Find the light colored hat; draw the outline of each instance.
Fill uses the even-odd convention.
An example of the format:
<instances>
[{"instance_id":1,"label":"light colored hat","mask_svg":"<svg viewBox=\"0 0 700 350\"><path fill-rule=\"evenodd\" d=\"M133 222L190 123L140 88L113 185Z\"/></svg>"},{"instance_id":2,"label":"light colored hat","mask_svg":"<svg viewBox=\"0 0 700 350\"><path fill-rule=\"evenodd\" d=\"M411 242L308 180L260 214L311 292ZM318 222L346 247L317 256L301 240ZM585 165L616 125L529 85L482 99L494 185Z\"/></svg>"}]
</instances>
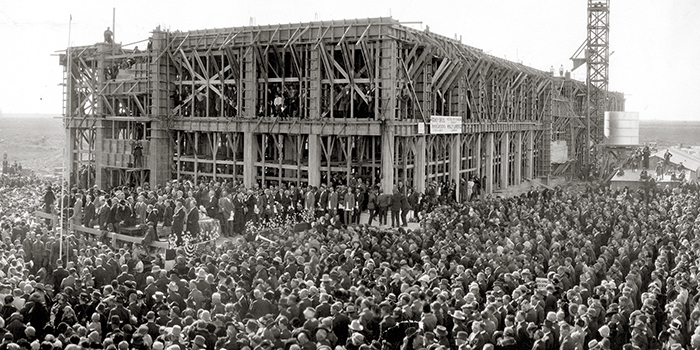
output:
<instances>
[{"instance_id":1,"label":"light colored hat","mask_svg":"<svg viewBox=\"0 0 700 350\"><path fill-rule=\"evenodd\" d=\"M349 328L350 330L358 332L363 330L363 326L361 325L359 320L355 319L357 320L352 320L351 325L350 323Z\"/></svg>"}]
</instances>

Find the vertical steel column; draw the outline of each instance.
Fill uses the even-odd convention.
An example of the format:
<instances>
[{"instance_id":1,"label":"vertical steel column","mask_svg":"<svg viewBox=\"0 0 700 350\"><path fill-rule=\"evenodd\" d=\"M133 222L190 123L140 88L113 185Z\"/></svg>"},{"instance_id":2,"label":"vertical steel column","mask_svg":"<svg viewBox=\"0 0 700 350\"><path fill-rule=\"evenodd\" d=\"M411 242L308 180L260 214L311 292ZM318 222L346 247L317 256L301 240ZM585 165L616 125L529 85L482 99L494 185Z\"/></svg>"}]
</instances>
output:
<instances>
[{"instance_id":1,"label":"vertical steel column","mask_svg":"<svg viewBox=\"0 0 700 350\"><path fill-rule=\"evenodd\" d=\"M321 162L322 152L320 143L321 141L319 134L309 134L308 137L308 185L318 187L321 183Z\"/></svg>"},{"instance_id":2,"label":"vertical steel column","mask_svg":"<svg viewBox=\"0 0 700 350\"><path fill-rule=\"evenodd\" d=\"M501 171L501 189L506 189L509 185L509 161L510 151L509 147L510 137L510 132L503 132L501 140L501 161L500 165Z\"/></svg>"},{"instance_id":3,"label":"vertical steel column","mask_svg":"<svg viewBox=\"0 0 700 350\"><path fill-rule=\"evenodd\" d=\"M534 178L534 131L527 132L526 161L526 172L525 177L531 180Z\"/></svg>"},{"instance_id":4,"label":"vertical steel column","mask_svg":"<svg viewBox=\"0 0 700 350\"><path fill-rule=\"evenodd\" d=\"M256 162L257 142L255 139L255 134L251 131L244 131L244 141L243 148L244 146L243 159L244 163L243 168L243 178L244 186L251 189L256 181Z\"/></svg>"},{"instance_id":5,"label":"vertical steel column","mask_svg":"<svg viewBox=\"0 0 700 350\"><path fill-rule=\"evenodd\" d=\"M168 90L169 86L168 81L167 56L163 55L161 59L155 62L151 62L149 66L151 75L150 79L154 81L154 88L147 92L151 94L151 110L145 112L155 119L151 123L151 138L149 143L149 147L147 161L147 166L150 170L150 181L152 185L159 184L163 185L171 179L171 168L173 151L171 146L170 135L166 119L169 113L169 108L168 108L170 95ZM156 52L166 51L167 39L164 32L153 32L152 48Z\"/></svg>"},{"instance_id":6,"label":"vertical steel column","mask_svg":"<svg viewBox=\"0 0 700 350\"><path fill-rule=\"evenodd\" d=\"M486 136L485 146L485 173L480 176L486 176L486 183L482 183L482 187L486 194L492 193L493 189L493 174L494 146L494 139L495 133L488 133L484 135Z\"/></svg>"},{"instance_id":7,"label":"vertical steel column","mask_svg":"<svg viewBox=\"0 0 700 350\"><path fill-rule=\"evenodd\" d=\"M395 40L390 39L382 41L381 45L380 74L379 81L381 92L382 107L380 111L380 120L383 120L382 129L381 142L382 182L381 187L385 193L391 193L394 185L394 123L396 112L396 91L398 67L397 44Z\"/></svg>"},{"instance_id":8,"label":"vertical steel column","mask_svg":"<svg viewBox=\"0 0 700 350\"><path fill-rule=\"evenodd\" d=\"M460 189L460 180L461 158L461 134L453 134L455 135L450 135L451 137L449 161L449 178L455 182L455 189L457 201L463 200L459 197Z\"/></svg>"},{"instance_id":9,"label":"vertical steel column","mask_svg":"<svg viewBox=\"0 0 700 350\"><path fill-rule=\"evenodd\" d=\"M515 135L516 148L515 150L516 154L514 158L515 159L514 164L514 181L515 181L513 185L518 185L522 183L522 151L523 135L523 131L518 131Z\"/></svg>"},{"instance_id":10,"label":"vertical steel column","mask_svg":"<svg viewBox=\"0 0 700 350\"><path fill-rule=\"evenodd\" d=\"M415 144L416 149L414 161L414 190L422 193L425 191L426 183L426 137L423 135L419 135L421 136L416 137Z\"/></svg>"}]
</instances>

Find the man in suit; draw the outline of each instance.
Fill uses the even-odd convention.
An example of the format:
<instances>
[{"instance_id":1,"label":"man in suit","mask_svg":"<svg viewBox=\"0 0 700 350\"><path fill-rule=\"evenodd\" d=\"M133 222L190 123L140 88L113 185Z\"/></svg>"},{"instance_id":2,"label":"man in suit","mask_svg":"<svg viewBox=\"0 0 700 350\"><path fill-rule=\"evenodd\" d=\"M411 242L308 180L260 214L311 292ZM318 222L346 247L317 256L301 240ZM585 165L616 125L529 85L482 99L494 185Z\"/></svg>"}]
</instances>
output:
<instances>
[{"instance_id":1,"label":"man in suit","mask_svg":"<svg viewBox=\"0 0 700 350\"><path fill-rule=\"evenodd\" d=\"M154 204L153 204L158 213L159 217L158 218L158 223L163 222L164 222L164 217L166 210L166 206L165 202L166 196L158 196Z\"/></svg>"},{"instance_id":2,"label":"man in suit","mask_svg":"<svg viewBox=\"0 0 700 350\"><path fill-rule=\"evenodd\" d=\"M279 193L279 199L278 201L282 212L283 218L286 218L289 214L293 213L292 201L290 191L288 190L280 190Z\"/></svg>"},{"instance_id":3,"label":"man in suit","mask_svg":"<svg viewBox=\"0 0 700 350\"><path fill-rule=\"evenodd\" d=\"M377 195L376 191L373 189L368 192L367 208L369 212L369 217L368 224L371 225L373 221L373 220L377 214Z\"/></svg>"},{"instance_id":4,"label":"man in suit","mask_svg":"<svg viewBox=\"0 0 700 350\"><path fill-rule=\"evenodd\" d=\"M403 200L403 196L399 190L395 187L391 200L392 223L392 227L397 227L401 226L400 219L400 214Z\"/></svg>"},{"instance_id":5,"label":"man in suit","mask_svg":"<svg viewBox=\"0 0 700 350\"><path fill-rule=\"evenodd\" d=\"M412 209L409 203L408 198L406 194L400 193L401 197L401 226L407 227L407 216L408 212Z\"/></svg>"},{"instance_id":6,"label":"man in suit","mask_svg":"<svg viewBox=\"0 0 700 350\"><path fill-rule=\"evenodd\" d=\"M392 196L386 193L381 192L381 189L377 200L378 204L379 212L379 219L380 225L387 225L387 214L388 210L391 205Z\"/></svg>"},{"instance_id":7,"label":"man in suit","mask_svg":"<svg viewBox=\"0 0 700 350\"><path fill-rule=\"evenodd\" d=\"M345 225L350 225L354 223L353 219L354 217L354 212L356 209L357 203L353 188L349 188L347 192L344 197L344 210L345 214L344 221Z\"/></svg>"},{"instance_id":8,"label":"man in suit","mask_svg":"<svg viewBox=\"0 0 700 350\"><path fill-rule=\"evenodd\" d=\"M229 235L239 234L243 234L245 231L245 226L247 219L246 210L248 210L246 202L246 193L241 191L237 195L233 194L229 194L231 203L232 201L233 215L233 220L229 222L227 217L227 220L230 228Z\"/></svg>"},{"instance_id":9,"label":"man in suit","mask_svg":"<svg viewBox=\"0 0 700 350\"><path fill-rule=\"evenodd\" d=\"M165 198L163 208L161 212L160 211L163 223L163 227L168 227L172 226L174 211L175 206L170 198Z\"/></svg>"},{"instance_id":10,"label":"man in suit","mask_svg":"<svg viewBox=\"0 0 700 350\"><path fill-rule=\"evenodd\" d=\"M102 197L101 196L100 201L101 205L99 211L98 223L101 230L108 230L108 225L110 224L111 210L109 199Z\"/></svg>"},{"instance_id":11,"label":"man in suit","mask_svg":"<svg viewBox=\"0 0 700 350\"><path fill-rule=\"evenodd\" d=\"M525 318L525 313L522 311L518 311L516 314L516 335L515 337L520 349L531 349L532 347L533 341L528 331L527 332L528 324Z\"/></svg>"},{"instance_id":12,"label":"man in suit","mask_svg":"<svg viewBox=\"0 0 700 350\"><path fill-rule=\"evenodd\" d=\"M309 187L307 193L306 191L305 200L305 209L308 211L313 211L315 207L316 197L315 188L313 187Z\"/></svg>"},{"instance_id":13,"label":"man in suit","mask_svg":"<svg viewBox=\"0 0 700 350\"><path fill-rule=\"evenodd\" d=\"M152 205L148 204L150 205L147 205L146 216L146 223L153 223L154 226L157 226L158 220L160 216L157 209Z\"/></svg>"},{"instance_id":14,"label":"man in suit","mask_svg":"<svg viewBox=\"0 0 700 350\"><path fill-rule=\"evenodd\" d=\"M145 202L145 197L141 195L139 195L133 209L134 215L138 224L145 224L147 221L147 205Z\"/></svg>"},{"instance_id":15,"label":"man in suit","mask_svg":"<svg viewBox=\"0 0 700 350\"><path fill-rule=\"evenodd\" d=\"M82 195L79 194L74 197L76 198L74 204L73 212L73 216L71 218L74 225L82 225L83 213L83 206Z\"/></svg>"},{"instance_id":16,"label":"man in suit","mask_svg":"<svg viewBox=\"0 0 700 350\"><path fill-rule=\"evenodd\" d=\"M327 210L329 193L324 185L322 185L322 188L320 193L318 196L318 204L317 217L322 217L320 216L326 215L325 214Z\"/></svg>"},{"instance_id":17,"label":"man in suit","mask_svg":"<svg viewBox=\"0 0 700 350\"><path fill-rule=\"evenodd\" d=\"M207 197L203 200L202 205L205 207L207 214L210 218L217 219L219 213L218 199L214 190L210 190Z\"/></svg>"},{"instance_id":18,"label":"man in suit","mask_svg":"<svg viewBox=\"0 0 700 350\"><path fill-rule=\"evenodd\" d=\"M95 218L95 206L92 195L87 195L86 197L86 201L84 213L83 224L86 227L92 228L93 227L92 222Z\"/></svg>"},{"instance_id":19,"label":"man in suit","mask_svg":"<svg viewBox=\"0 0 700 350\"><path fill-rule=\"evenodd\" d=\"M229 220L234 209L234 206L227 191L223 191L221 197L218 201L218 206L220 213L219 219L222 230L223 235L227 237L231 236L233 220Z\"/></svg>"},{"instance_id":20,"label":"man in suit","mask_svg":"<svg viewBox=\"0 0 700 350\"><path fill-rule=\"evenodd\" d=\"M331 217L333 217L337 214L338 202L339 198L338 192L335 191L333 186L330 187L330 192L327 209Z\"/></svg>"},{"instance_id":21,"label":"man in suit","mask_svg":"<svg viewBox=\"0 0 700 350\"><path fill-rule=\"evenodd\" d=\"M182 243L182 234L185 227L185 223L187 219L187 214L185 209L181 200L177 200L173 214L172 227L172 233L176 235L176 244L179 245Z\"/></svg>"},{"instance_id":22,"label":"man in suit","mask_svg":"<svg viewBox=\"0 0 700 350\"><path fill-rule=\"evenodd\" d=\"M296 187L292 184L289 189L291 202L292 206L296 208L300 200L302 200L301 195L300 189Z\"/></svg>"},{"instance_id":23,"label":"man in suit","mask_svg":"<svg viewBox=\"0 0 700 350\"><path fill-rule=\"evenodd\" d=\"M187 206L188 206L187 218L186 223L186 231L190 233L192 236L196 237L199 233L200 230L199 225L199 211L197 207L196 202L192 201L189 201Z\"/></svg>"},{"instance_id":24,"label":"man in suit","mask_svg":"<svg viewBox=\"0 0 700 350\"><path fill-rule=\"evenodd\" d=\"M258 216L255 210L257 202L256 198L254 194L253 190L249 189L245 198L245 221L252 221L257 222Z\"/></svg>"},{"instance_id":25,"label":"man in suit","mask_svg":"<svg viewBox=\"0 0 700 350\"><path fill-rule=\"evenodd\" d=\"M257 194L257 201L256 205L258 210L258 219L262 222L264 222L268 220L268 214L267 208L268 200L265 191L269 191L268 190L262 191L264 190L259 190Z\"/></svg>"}]
</instances>

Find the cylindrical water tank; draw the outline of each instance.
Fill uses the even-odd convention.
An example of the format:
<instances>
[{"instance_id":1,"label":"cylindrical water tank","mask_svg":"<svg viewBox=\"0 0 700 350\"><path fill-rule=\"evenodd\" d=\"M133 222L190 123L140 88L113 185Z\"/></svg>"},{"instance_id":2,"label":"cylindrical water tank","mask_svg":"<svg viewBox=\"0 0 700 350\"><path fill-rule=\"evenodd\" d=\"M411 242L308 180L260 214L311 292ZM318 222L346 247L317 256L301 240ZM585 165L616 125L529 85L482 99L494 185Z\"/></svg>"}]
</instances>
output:
<instances>
[{"instance_id":1,"label":"cylindrical water tank","mask_svg":"<svg viewBox=\"0 0 700 350\"><path fill-rule=\"evenodd\" d=\"M639 145L639 112L605 112L605 144L610 145Z\"/></svg>"}]
</instances>

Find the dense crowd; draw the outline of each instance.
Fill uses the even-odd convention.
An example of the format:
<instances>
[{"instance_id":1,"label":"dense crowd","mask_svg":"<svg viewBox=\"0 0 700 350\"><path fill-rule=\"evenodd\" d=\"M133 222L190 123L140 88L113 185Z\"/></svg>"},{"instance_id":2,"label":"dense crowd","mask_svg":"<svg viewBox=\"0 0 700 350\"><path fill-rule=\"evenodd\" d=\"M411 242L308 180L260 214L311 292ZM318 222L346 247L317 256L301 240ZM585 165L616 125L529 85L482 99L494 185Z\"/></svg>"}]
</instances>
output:
<instances>
[{"instance_id":1,"label":"dense crowd","mask_svg":"<svg viewBox=\"0 0 700 350\"><path fill-rule=\"evenodd\" d=\"M369 225L377 222L381 225L407 226L408 220L423 212L430 212L435 206L456 203L455 184L432 182L427 184L425 194L414 191L400 183L390 192L385 193L376 186L368 186L360 177L354 178L343 186L334 180L331 185L309 186L277 186L246 188L239 183L225 182L203 182L196 185L189 181L176 181L152 188L148 183L138 187L121 186L108 191L102 191L95 186L87 189L74 188L58 202L65 210L65 214L73 224L119 232L121 228L138 226L147 228L155 238L159 232L172 234L177 242L181 242L183 235L197 236L200 232L198 223L204 216L218 221L223 235L229 237L245 234L252 227L259 229L319 220L322 224L342 228L359 223L363 213L367 215ZM56 189L49 187L44 195L45 211L52 212L57 205ZM476 196L481 188L470 181L472 192L462 190L462 198L469 198L473 191Z\"/></svg>"},{"instance_id":2,"label":"dense crowd","mask_svg":"<svg viewBox=\"0 0 700 350\"><path fill-rule=\"evenodd\" d=\"M178 248L171 264L163 255L147 255L140 246L117 248L74 234L60 248L72 254L58 256L56 232L27 214L42 206L47 193L31 179L2 177L1 187L3 248L0 252L0 339L0 349L164 349L292 350L593 349L700 349L700 311L697 275L700 258L698 186L687 183L678 188L613 191L602 185L585 184L530 192L513 198L492 198L460 203L449 199L449 186L430 212L420 208L420 229L411 230L355 224L350 218L345 225L334 226L319 216L308 230L270 230L266 240L235 238L189 258ZM193 194L182 192L185 201L195 201ZM72 200L58 192L56 202ZM166 201L173 192L162 188Z\"/></svg>"}]
</instances>

